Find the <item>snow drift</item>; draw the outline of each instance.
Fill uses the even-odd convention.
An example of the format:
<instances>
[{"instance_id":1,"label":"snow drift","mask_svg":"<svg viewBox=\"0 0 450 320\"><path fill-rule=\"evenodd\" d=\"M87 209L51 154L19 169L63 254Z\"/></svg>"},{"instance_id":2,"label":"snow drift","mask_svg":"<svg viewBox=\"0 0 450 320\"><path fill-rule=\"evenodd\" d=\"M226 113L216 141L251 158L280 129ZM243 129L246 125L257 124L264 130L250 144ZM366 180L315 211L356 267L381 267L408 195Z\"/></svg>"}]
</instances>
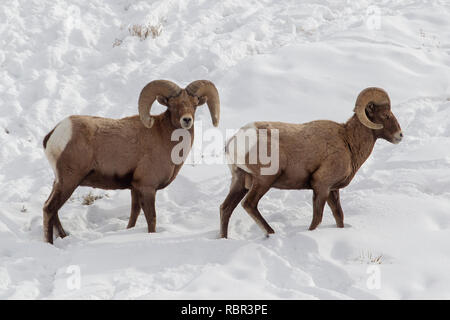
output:
<instances>
[{"instance_id":1,"label":"snow drift","mask_svg":"<svg viewBox=\"0 0 450 320\"><path fill-rule=\"evenodd\" d=\"M325 1L321 2L273 1L148 1L120 0L112 1L14 0L0 7L0 211L0 299L102 298L107 299L237 298L300 299L450 298L450 231L450 8L446 1ZM312 213L310 191L271 191L262 199L260 210L277 233L267 240L241 207L237 208L230 221L229 240L218 240L219 206L228 191L230 177L226 165L186 164L175 181L157 195L157 234L147 234L143 214L134 229L125 230L129 212L130 192L78 189L60 212L61 222L70 235L51 246L42 241L42 206L51 189L53 173L43 154L41 139L58 121L71 114L86 114L117 118L137 113L137 96L144 85L153 79L170 79L182 85L203 78L214 81L219 90L222 102L221 129L235 128L256 120L303 122L321 118L344 122L351 115L356 95L367 86L384 87L391 96L392 108L406 136L398 147L381 140L348 188L340 194L347 228L335 229L332 215L327 207L322 224L315 232L307 232ZM196 112L206 130L210 125L207 108ZM82 205L89 191L99 198L90 205Z\"/></svg>"}]
</instances>

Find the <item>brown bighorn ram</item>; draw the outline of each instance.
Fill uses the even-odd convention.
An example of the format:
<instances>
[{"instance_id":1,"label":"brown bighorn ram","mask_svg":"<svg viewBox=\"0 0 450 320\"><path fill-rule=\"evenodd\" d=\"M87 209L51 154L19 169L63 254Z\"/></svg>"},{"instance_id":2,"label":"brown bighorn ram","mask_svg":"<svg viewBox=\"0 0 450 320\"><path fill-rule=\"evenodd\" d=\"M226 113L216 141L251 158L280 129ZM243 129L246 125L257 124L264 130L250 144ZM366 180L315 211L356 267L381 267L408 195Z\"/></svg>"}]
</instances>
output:
<instances>
[{"instance_id":1,"label":"brown bighorn ram","mask_svg":"<svg viewBox=\"0 0 450 320\"><path fill-rule=\"evenodd\" d=\"M229 193L220 208L221 236L227 238L229 218L237 205L243 198L242 206L267 235L275 232L261 215L257 207L259 201L270 188L287 189L313 189L313 218L309 229L313 230L321 223L325 202L330 206L338 227L344 227L344 217L338 190L348 185L358 170L371 153L377 139L382 138L397 145L402 139L403 135L400 127L391 110L389 95L382 89L371 87L362 91L356 100L355 113L347 122L342 124L331 121L322 120L301 124L295 124L275 122L255 122L240 129L246 131L253 129L258 140L261 140L260 130L265 128L265 136L270 137L278 130L279 142L278 170L273 174L267 175L261 174L263 166L260 160L251 163L249 153L256 144L245 149L236 145L237 135L233 136L227 144L226 152L231 164L232 181ZM239 159L245 159L238 164Z\"/></svg>"},{"instance_id":2,"label":"brown bighorn ram","mask_svg":"<svg viewBox=\"0 0 450 320\"><path fill-rule=\"evenodd\" d=\"M194 81L184 89L167 80L155 80L146 85L140 93L139 102L139 116L133 116L120 119L112 119L88 116L70 116L59 123L45 138L43 142L45 153L55 173L53 189L43 208L43 224L45 240L53 244L53 226L61 237L67 236L58 217L58 211L79 185L105 189L131 189L131 213L127 228L134 227L141 208L143 209L147 222L149 232L155 232L156 224L155 197L157 190L164 188L174 180L183 163L175 164L171 158L172 149L179 142L171 140L172 132L177 129L189 130L192 146L194 131L193 125L196 107L207 102L214 126L218 126L220 111L220 103L217 89L212 82L205 80ZM155 99L168 108L164 113L150 117L150 109Z\"/></svg>"}]
</instances>

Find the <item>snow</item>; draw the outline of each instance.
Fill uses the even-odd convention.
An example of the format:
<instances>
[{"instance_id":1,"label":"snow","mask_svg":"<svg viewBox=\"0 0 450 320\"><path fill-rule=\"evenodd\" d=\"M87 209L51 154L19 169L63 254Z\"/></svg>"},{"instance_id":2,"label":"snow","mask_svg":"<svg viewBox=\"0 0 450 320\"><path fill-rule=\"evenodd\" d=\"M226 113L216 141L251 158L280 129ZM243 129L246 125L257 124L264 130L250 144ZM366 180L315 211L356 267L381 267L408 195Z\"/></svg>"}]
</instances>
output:
<instances>
[{"instance_id":1,"label":"snow","mask_svg":"<svg viewBox=\"0 0 450 320\"><path fill-rule=\"evenodd\" d=\"M217 299L221 298L280 299L409 299L450 298L450 111L450 6L446 0L364 1L234 1L183 0L179 1L95 0L90 1L44 0L12 0L0 5L0 204L0 299ZM230 220L230 240L218 239L219 206L228 192L230 177L226 164L186 164L175 181L157 194L157 233L149 235L142 213L135 229L125 230L131 202L129 191L91 191L102 198L83 206L83 197L92 190L80 187L60 211L61 222L70 235L51 246L42 241L42 206L50 192L54 174L43 153L42 139L61 119L72 114L85 114L117 118L137 113L137 96L146 82L162 78L185 85L196 79L211 79L219 89L222 105L220 130L235 130L252 121L265 120L304 122L316 119L330 119L342 122L351 116L356 95L368 85L386 88L406 138L398 145L378 140L373 153L348 187L341 192L346 228L336 229L330 210L326 208L322 224L313 232L306 230L312 218L311 192L271 190L260 202L261 212L277 233L268 239L239 205ZM135 25L153 28L159 34L142 39L128 31ZM207 108L199 108L195 120L202 120L203 132L212 128ZM155 106L155 113L165 108Z\"/></svg>"}]
</instances>

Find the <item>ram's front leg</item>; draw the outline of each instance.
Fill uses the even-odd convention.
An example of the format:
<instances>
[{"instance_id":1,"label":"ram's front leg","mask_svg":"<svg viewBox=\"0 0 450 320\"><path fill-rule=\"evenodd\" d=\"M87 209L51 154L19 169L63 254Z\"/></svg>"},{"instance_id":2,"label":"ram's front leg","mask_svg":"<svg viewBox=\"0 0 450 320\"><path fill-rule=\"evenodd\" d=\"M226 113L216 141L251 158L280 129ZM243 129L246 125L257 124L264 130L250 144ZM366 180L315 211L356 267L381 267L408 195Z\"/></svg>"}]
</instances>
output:
<instances>
[{"instance_id":1,"label":"ram's front leg","mask_svg":"<svg viewBox=\"0 0 450 320\"><path fill-rule=\"evenodd\" d=\"M156 217L155 202L156 190L150 187L140 188L139 193L140 203L144 213L148 226L148 233L156 232Z\"/></svg>"},{"instance_id":2,"label":"ram's front leg","mask_svg":"<svg viewBox=\"0 0 450 320\"><path fill-rule=\"evenodd\" d=\"M329 196L330 189L329 188L330 182L328 178L328 174L327 170L331 167L327 165L323 165L313 174L313 178L311 184L313 191L313 218L309 230L315 230L322 221L323 213L325 204Z\"/></svg>"},{"instance_id":3,"label":"ram's front leg","mask_svg":"<svg viewBox=\"0 0 450 320\"><path fill-rule=\"evenodd\" d=\"M339 190L332 190L329 195L327 201L328 204L332 211L334 217L336 221L336 224L338 228L343 228L344 226L344 216L342 208L340 203L340 199Z\"/></svg>"},{"instance_id":4,"label":"ram's front leg","mask_svg":"<svg viewBox=\"0 0 450 320\"><path fill-rule=\"evenodd\" d=\"M135 227L137 219L139 215L141 209L141 205L139 197L139 193L136 189L131 189L131 200L132 198L131 205L131 209L129 221L127 227L127 229Z\"/></svg>"}]
</instances>

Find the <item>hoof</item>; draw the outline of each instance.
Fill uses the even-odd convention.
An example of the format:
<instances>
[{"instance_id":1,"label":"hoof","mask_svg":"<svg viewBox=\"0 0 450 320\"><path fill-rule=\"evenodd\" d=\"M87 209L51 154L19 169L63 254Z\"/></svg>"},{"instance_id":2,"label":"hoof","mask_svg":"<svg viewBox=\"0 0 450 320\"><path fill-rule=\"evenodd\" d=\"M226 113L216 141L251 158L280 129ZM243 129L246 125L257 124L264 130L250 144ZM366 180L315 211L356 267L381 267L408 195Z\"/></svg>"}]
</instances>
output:
<instances>
[{"instance_id":1,"label":"hoof","mask_svg":"<svg viewBox=\"0 0 450 320\"><path fill-rule=\"evenodd\" d=\"M269 238L271 234L274 234L276 232L272 229L270 230L266 233L266 238Z\"/></svg>"}]
</instances>

